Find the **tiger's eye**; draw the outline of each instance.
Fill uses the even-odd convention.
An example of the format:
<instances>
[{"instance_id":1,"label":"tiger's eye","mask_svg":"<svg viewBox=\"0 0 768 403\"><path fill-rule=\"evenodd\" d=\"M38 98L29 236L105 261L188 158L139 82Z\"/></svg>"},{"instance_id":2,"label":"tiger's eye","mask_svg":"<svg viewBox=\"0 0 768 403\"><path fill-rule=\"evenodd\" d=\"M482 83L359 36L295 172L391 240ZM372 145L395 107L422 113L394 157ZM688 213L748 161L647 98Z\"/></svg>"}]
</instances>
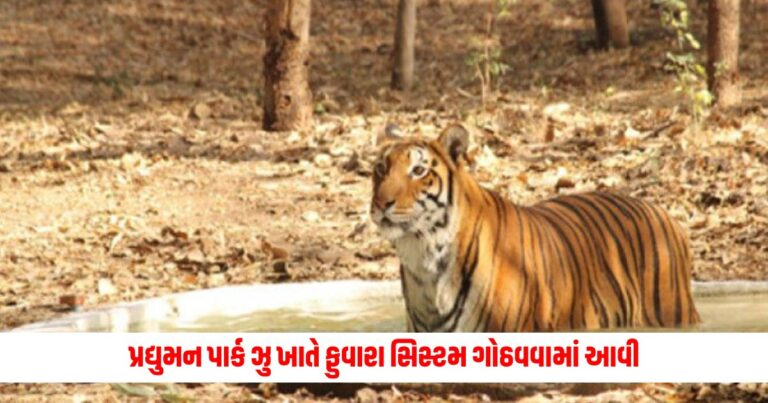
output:
<instances>
[{"instance_id":1,"label":"tiger's eye","mask_svg":"<svg viewBox=\"0 0 768 403\"><path fill-rule=\"evenodd\" d=\"M426 171L426 169L422 166L415 166L412 170L412 174L417 177L419 177L423 175Z\"/></svg>"}]
</instances>

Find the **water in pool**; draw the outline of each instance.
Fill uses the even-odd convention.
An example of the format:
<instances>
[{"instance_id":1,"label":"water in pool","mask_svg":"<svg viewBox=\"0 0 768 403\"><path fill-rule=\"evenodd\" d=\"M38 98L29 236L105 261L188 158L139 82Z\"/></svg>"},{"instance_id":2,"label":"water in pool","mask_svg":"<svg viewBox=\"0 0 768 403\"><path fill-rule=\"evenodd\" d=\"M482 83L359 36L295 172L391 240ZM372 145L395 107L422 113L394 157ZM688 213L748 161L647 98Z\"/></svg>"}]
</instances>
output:
<instances>
[{"instance_id":1,"label":"water in pool","mask_svg":"<svg viewBox=\"0 0 768 403\"><path fill-rule=\"evenodd\" d=\"M160 331L236 332L291 331L326 331L397 332L405 329L403 300L392 297L366 301L365 307L352 312L330 308L309 310L303 309L282 309L232 317L220 316L204 317L192 323L160 323ZM696 331L723 332L768 332L768 293L740 295L715 295L697 296L696 302L703 321Z\"/></svg>"},{"instance_id":2,"label":"water in pool","mask_svg":"<svg viewBox=\"0 0 768 403\"><path fill-rule=\"evenodd\" d=\"M404 308L399 281L376 281L343 280L327 282L260 284L224 287L176 294L73 314L50 321L30 324L14 331L101 331L122 332L126 331L207 332L290 332L302 331L323 332L392 332L405 330ZM694 294L697 306L703 322L691 331L720 332L768 332L768 282L730 281L726 282L694 282Z\"/></svg>"}]
</instances>

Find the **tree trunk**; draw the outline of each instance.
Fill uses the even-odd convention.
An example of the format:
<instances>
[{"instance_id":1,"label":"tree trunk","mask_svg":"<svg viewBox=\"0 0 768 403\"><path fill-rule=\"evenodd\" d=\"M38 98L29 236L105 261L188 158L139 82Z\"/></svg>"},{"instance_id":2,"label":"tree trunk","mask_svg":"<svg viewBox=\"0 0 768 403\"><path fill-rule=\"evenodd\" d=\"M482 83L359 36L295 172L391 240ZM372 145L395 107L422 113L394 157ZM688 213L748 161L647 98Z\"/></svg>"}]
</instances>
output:
<instances>
[{"instance_id":1,"label":"tree trunk","mask_svg":"<svg viewBox=\"0 0 768 403\"><path fill-rule=\"evenodd\" d=\"M394 53L393 57L394 61L391 86L395 89L408 90L412 86L414 78L414 70L415 58L414 51L416 28L417 13L416 0L399 0L395 36Z\"/></svg>"},{"instance_id":2,"label":"tree trunk","mask_svg":"<svg viewBox=\"0 0 768 403\"><path fill-rule=\"evenodd\" d=\"M611 47L616 48L624 48L629 46L629 34L625 4L625 0L592 0L593 11L597 36L597 43L598 47L603 49Z\"/></svg>"},{"instance_id":3,"label":"tree trunk","mask_svg":"<svg viewBox=\"0 0 768 403\"><path fill-rule=\"evenodd\" d=\"M311 0L270 0L265 15L266 41L266 53L264 57L264 71L263 126L265 130L299 130L309 128L312 120L312 97L308 82L308 49Z\"/></svg>"},{"instance_id":4,"label":"tree trunk","mask_svg":"<svg viewBox=\"0 0 768 403\"><path fill-rule=\"evenodd\" d=\"M738 69L740 0L709 0L708 19L708 60L707 64L708 86L710 91L715 97L715 106L724 107L734 106L741 101L741 93L739 84Z\"/></svg>"}]
</instances>

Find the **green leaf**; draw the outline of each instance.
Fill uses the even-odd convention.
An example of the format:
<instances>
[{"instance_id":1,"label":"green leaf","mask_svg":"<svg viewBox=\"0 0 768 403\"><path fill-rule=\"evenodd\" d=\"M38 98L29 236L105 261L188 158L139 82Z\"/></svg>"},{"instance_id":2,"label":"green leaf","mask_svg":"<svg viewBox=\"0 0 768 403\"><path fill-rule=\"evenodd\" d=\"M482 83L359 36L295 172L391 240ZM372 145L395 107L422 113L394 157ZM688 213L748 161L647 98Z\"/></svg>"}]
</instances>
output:
<instances>
[{"instance_id":1,"label":"green leaf","mask_svg":"<svg viewBox=\"0 0 768 403\"><path fill-rule=\"evenodd\" d=\"M181 403L188 402L191 400L190 399L186 397L176 393L165 392L160 394L161 399L166 403Z\"/></svg>"},{"instance_id":2,"label":"green leaf","mask_svg":"<svg viewBox=\"0 0 768 403\"><path fill-rule=\"evenodd\" d=\"M693 48L697 50L700 49L700 44L693 35L689 32L685 34L685 38L687 39L689 43Z\"/></svg>"},{"instance_id":3,"label":"green leaf","mask_svg":"<svg viewBox=\"0 0 768 403\"><path fill-rule=\"evenodd\" d=\"M707 105L711 104L714 99L714 97L711 92L705 89L701 89L703 90L699 90L696 94L696 100L706 105Z\"/></svg>"}]
</instances>

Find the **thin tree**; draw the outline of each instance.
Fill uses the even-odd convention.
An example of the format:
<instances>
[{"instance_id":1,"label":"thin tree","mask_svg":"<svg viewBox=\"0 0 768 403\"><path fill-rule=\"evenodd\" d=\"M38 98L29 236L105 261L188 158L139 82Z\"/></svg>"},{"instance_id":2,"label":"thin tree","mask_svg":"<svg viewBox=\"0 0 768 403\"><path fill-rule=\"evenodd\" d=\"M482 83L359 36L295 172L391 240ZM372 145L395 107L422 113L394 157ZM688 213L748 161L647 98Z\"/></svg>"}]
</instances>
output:
<instances>
[{"instance_id":1,"label":"thin tree","mask_svg":"<svg viewBox=\"0 0 768 403\"><path fill-rule=\"evenodd\" d=\"M728 107L738 104L741 99L741 93L738 74L739 35L740 27L740 0L709 0L708 17L708 52L707 73L709 90L715 97L715 105L719 107Z\"/></svg>"},{"instance_id":2,"label":"thin tree","mask_svg":"<svg viewBox=\"0 0 768 403\"><path fill-rule=\"evenodd\" d=\"M265 15L266 41L266 53L263 60L264 68L263 127L267 130L299 130L308 128L312 120L312 97L308 82L308 52L311 0L270 0Z\"/></svg>"},{"instance_id":3,"label":"thin tree","mask_svg":"<svg viewBox=\"0 0 768 403\"><path fill-rule=\"evenodd\" d=\"M603 49L610 48L624 48L630 45L625 0L592 0L592 4L597 38L597 43L598 47Z\"/></svg>"},{"instance_id":4,"label":"thin tree","mask_svg":"<svg viewBox=\"0 0 768 403\"><path fill-rule=\"evenodd\" d=\"M406 90L410 89L414 81L415 47L417 12L416 0L399 0L397 15L397 25L396 25L393 55L394 64L393 65L391 86L395 89Z\"/></svg>"}]
</instances>

